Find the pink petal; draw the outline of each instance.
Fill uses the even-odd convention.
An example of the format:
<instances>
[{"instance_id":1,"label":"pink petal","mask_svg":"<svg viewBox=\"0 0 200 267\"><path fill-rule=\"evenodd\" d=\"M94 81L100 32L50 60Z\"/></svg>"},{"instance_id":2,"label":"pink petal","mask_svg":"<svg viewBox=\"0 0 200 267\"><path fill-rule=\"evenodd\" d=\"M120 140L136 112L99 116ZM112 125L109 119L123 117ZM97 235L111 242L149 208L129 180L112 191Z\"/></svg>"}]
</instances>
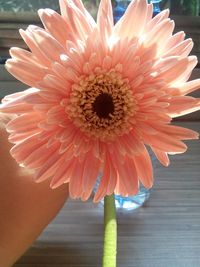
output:
<instances>
[{"instance_id":1,"label":"pink petal","mask_svg":"<svg viewBox=\"0 0 200 267\"><path fill-rule=\"evenodd\" d=\"M124 180L119 177L119 173L118 172L117 182L115 190L115 194L118 195L122 195L120 196L126 197L128 196L127 191L127 190L124 185L123 181Z\"/></svg>"},{"instance_id":2,"label":"pink petal","mask_svg":"<svg viewBox=\"0 0 200 267\"><path fill-rule=\"evenodd\" d=\"M52 64L52 67L53 71L65 81L69 83L77 83L79 79L80 73L75 70L71 67L66 68L64 67L60 64L56 62Z\"/></svg>"},{"instance_id":3,"label":"pink petal","mask_svg":"<svg viewBox=\"0 0 200 267\"><path fill-rule=\"evenodd\" d=\"M147 17L146 19L147 23L152 19L153 13L153 4L148 4Z\"/></svg>"},{"instance_id":4,"label":"pink petal","mask_svg":"<svg viewBox=\"0 0 200 267\"><path fill-rule=\"evenodd\" d=\"M175 88L174 93L177 95L186 95L191 93L199 89L200 89L200 79L195 79L197 80L193 80L183 84L177 85L177 88Z\"/></svg>"},{"instance_id":5,"label":"pink petal","mask_svg":"<svg viewBox=\"0 0 200 267\"><path fill-rule=\"evenodd\" d=\"M40 49L37 43L33 37L33 34L28 30L25 31L21 29L20 28L19 32L22 37L27 45L30 49L33 54L39 61L42 65L48 66L52 63L51 62L45 54Z\"/></svg>"},{"instance_id":6,"label":"pink petal","mask_svg":"<svg viewBox=\"0 0 200 267\"><path fill-rule=\"evenodd\" d=\"M117 165L117 170L119 174L119 178L120 180L123 184L126 194L127 195L131 196L135 195L138 191L138 177L134 161L127 157L126 158L124 164L116 163ZM123 196L124 194L124 192L120 192L122 193Z\"/></svg>"},{"instance_id":7,"label":"pink petal","mask_svg":"<svg viewBox=\"0 0 200 267\"><path fill-rule=\"evenodd\" d=\"M158 53L164 49L164 46L170 36L171 36L174 29L174 22L169 19L165 19L159 23L154 27L153 27L151 31L146 33L146 36L144 40L145 46L146 47L148 47L152 45L152 44L156 44Z\"/></svg>"},{"instance_id":8,"label":"pink petal","mask_svg":"<svg viewBox=\"0 0 200 267\"><path fill-rule=\"evenodd\" d=\"M96 27L96 23L92 16L90 14L86 9L83 4L82 0L73 0L75 4L79 9L85 16L87 20L87 21L91 28L95 28Z\"/></svg>"},{"instance_id":9,"label":"pink petal","mask_svg":"<svg viewBox=\"0 0 200 267\"><path fill-rule=\"evenodd\" d=\"M94 202L98 202L106 195L111 195L114 191L117 181L117 173L112 161L112 159L109 154L110 153L107 153L107 157L105 158L105 162L100 183L94 198Z\"/></svg>"},{"instance_id":10,"label":"pink petal","mask_svg":"<svg viewBox=\"0 0 200 267\"><path fill-rule=\"evenodd\" d=\"M100 162L99 159L93 157L93 156L89 151L85 157L85 163L84 168L82 181L83 191L81 198L83 201L87 200L91 194L92 191L98 175L99 173Z\"/></svg>"},{"instance_id":11,"label":"pink petal","mask_svg":"<svg viewBox=\"0 0 200 267\"><path fill-rule=\"evenodd\" d=\"M175 139L174 136L172 136L162 133L157 134L159 135L148 135L143 133L142 135L145 143L158 149L162 151L168 152L183 153L187 150L187 147L184 143L179 140Z\"/></svg>"},{"instance_id":12,"label":"pink petal","mask_svg":"<svg viewBox=\"0 0 200 267\"><path fill-rule=\"evenodd\" d=\"M167 167L167 165L168 167L170 163L169 160L167 153L158 149L157 149L152 146L151 147L151 148L153 151L155 155L160 162L162 164Z\"/></svg>"},{"instance_id":13,"label":"pink petal","mask_svg":"<svg viewBox=\"0 0 200 267\"><path fill-rule=\"evenodd\" d=\"M74 159L72 172L69 184L69 192L71 197L74 198L79 198L81 196L82 190L83 178L83 174L85 162L83 161L81 162L76 159Z\"/></svg>"},{"instance_id":14,"label":"pink petal","mask_svg":"<svg viewBox=\"0 0 200 267\"><path fill-rule=\"evenodd\" d=\"M60 55L65 53L66 51L62 45L52 36L44 30L37 29L35 30L31 28L29 30L31 33L40 50L47 56L50 61L60 61Z\"/></svg>"},{"instance_id":15,"label":"pink petal","mask_svg":"<svg viewBox=\"0 0 200 267\"><path fill-rule=\"evenodd\" d=\"M2 113L19 114L23 114L28 112L32 112L33 110L33 106L29 104L19 103L20 104L9 105L5 105L4 103L0 105L0 110Z\"/></svg>"},{"instance_id":16,"label":"pink petal","mask_svg":"<svg viewBox=\"0 0 200 267\"><path fill-rule=\"evenodd\" d=\"M96 24L95 20L93 18L84 6L82 1L80 0L74 0L74 2L75 4L84 15L87 20L87 21L91 28L95 28Z\"/></svg>"},{"instance_id":17,"label":"pink petal","mask_svg":"<svg viewBox=\"0 0 200 267\"><path fill-rule=\"evenodd\" d=\"M170 37L167 41L167 43L165 47L165 51L169 51L169 50L177 45L182 42L185 38L185 33L182 31L179 32Z\"/></svg>"},{"instance_id":18,"label":"pink petal","mask_svg":"<svg viewBox=\"0 0 200 267\"><path fill-rule=\"evenodd\" d=\"M188 80L189 76L196 65L197 63L197 58L194 56L189 56L191 57L181 59L174 65L172 67L165 71L160 73L159 77L164 79L166 82L170 84L170 83L183 82Z\"/></svg>"},{"instance_id":19,"label":"pink petal","mask_svg":"<svg viewBox=\"0 0 200 267\"><path fill-rule=\"evenodd\" d=\"M75 5L79 10L79 12L81 12L85 17L86 22L87 22L90 27L90 28L94 28L96 25L95 21L94 20L90 14L85 8L81 0L75 0L73 1ZM59 0L60 7L61 11L61 13L63 17L67 22L68 19L68 11L69 13L68 9L67 2L66 0Z\"/></svg>"},{"instance_id":20,"label":"pink petal","mask_svg":"<svg viewBox=\"0 0 200 267\"><path fill-rule=\"evenodd\" d=\"M43 166L36 171L34 176L34 180L38 183L50 178L51 177L56 173L58 169L60 169L65 160L65 156L64 155L60 156L58 153L54 153L43 165ZM66 166L66 163L65 164Z\"/></svg>"},{"instance_id":21,"label":"pink petal","mask_svg":"<svg viewBox=\"0 0 200 267\"><path fill-rule=\"evenodd\" d=\"M157 126L158 129L159 130L165 133L166 134L173 136L171 137L175 136L175 138L178 138L182 140L197 139L199 138L199 134L195 131L185 128L173 125L161 125Z\"/></svg>"},{"instance_id":22,"label":"pink petal","mask_svg":"<svg viewBox=\"0 0 200 267\"><path fill-rule=\"evenodd\" d=\"M101 0L98 11L97 18L97 25L100 31L101 36L105 38L109 37L110 33L111 35L113 24L114 26L113 17L113 12L112 8L111 1L107 0Z\"/></svg>"},{"instance_id":23,"label":"pink petal","mask_svg":"<svg viewBox=\"0 0 200 267\"><path fill-rule=\"evenodd\" d=\"M21 115L16 118L12 119L6 126L6 128L8 132L13 132L22 133L30 131L37 129L38 129L37 124L41 121L41 117L36 113L32 112L33 113L29 113ZM25 122L27 123L24 123Z\"/></svg>"},{"instance_id":24,"label":"pink petal","mask_svg":"<svg viewBox=\"0 0 200 267\"><path fill-rule=\"evenodd\" d=\"M61 13L63 17L68 23L70 29L75 37L82 40L86 40L87 36L91 33L93 28L90 22L92 21L90 19L88 22L88 16L87 18L84 14L72 1L68 1L60 0Z\"/></svg>"},{"instance_id":25,"label":"pink petal","mask_svg":"<svg viewBox=\"0 0 200 267\"><path fill-rule=\"evenodd\" d=\"M36 134L40 133L40 130L37 128L36 128L33 130L26 131L22 133L14 132L10 134L8 138L9 142L14 144L19 143L23 141L31 136L35 135Z\"/></svg>"},{"instance_id":26,"label":"pink petal","mask_svg":"<svg viewBox=\"0 0 200 267\"><path fill-rule=\"evenodd\" d=\"M45 144L41 146L37 149L33 150L24 161L23 163L26 167L31 169L33 168L35 169L43 166L44 163L56 152L58 148L59 144L58 141L55 145L50 148L47 148Z\"/></svg>"},{"instance_id":27,"label":"pink petal","mask_svg":"<svg viewBox=\"0 0 200 267\"><path fill-rule=\"evenodd\" d=\"M36 65L40 67L40 69L43 65L44 66L38 59L34 54L26 50L16 47L12 47L9 51L11 56L12 56L12 58L18 59L20 61L28 62L34 65Z\"/></svg>"},{"instance_id":28,"label":"pink petal","mask_svg":"<svg viewBox=\"0 0 200 267\"><path fill-rule=\"evenodd\" d=\"M139 35L143 33L144 27L146 23L148 8L147 1L145 0L134 0L136 1L131 1L124 15L116 24L114 28L114 35L119 36L122 38L128 37L130 39L136 36L141 36Z\"/></svg>"},{"instance_id":29,"label":"pink petal","mask_svg":"<svg viewBox=\"0 0 200 267\"><path fill-rule=\"evenodd\" d=\"M33 106L30 104L25 103L24 98L29 95L34 95L37 91L38 93L38 89L34 88L32 88L24 91L20 94L12 94L8 96L5 97L5 101L2 101L2 103L0 106L0 110L1 112L10 113L22 114L28 112L33 112Z\"/></svg>"},{"instance_id":30,"label":"pink petal","mask_svg":"<svg viewBox=\"0 0 200 267\"><path fill-rule=\"evenodd\" d=\"M70 85L68 82L55 75L48 74L50 75L46 75L43 79L43 81L40 81L37 85L41 88L49 90L50 89L51 91L63 93L67 95L68 95L69 91Z\"/></svg>"},{"instance_id":31,"label":"pink petal","mask_svg":"<svg viewBox=\"0 0 200 267\"><path fill-rule=\"evenodd\" d=\"M188 39L179 43L175 46L173 47L168 51L166 53L164 56L164 57L175 56L187 57L191 51L194 45L193 41L191 40L193 39Z\"/></svg>"},{"instance_id":32,"label":"pink petal","mask_svg":"<svg viewBox=\"0 0 200 267\"><path fill-rule=\"evenodd\" d=\"M38 13L43 24L46 30L57 40L64 46L66 45L66 41L70 39L71 38L69 28L65 20L56 12L50 9L40 9L38 12ZM65 31L62 30L65 29Z\"/></svg>"},{"instance_id":33,"label":"pink petal","mask_svg":"<svg viewBox=\"0 0 200 267\"><path fill-rule=\"evenodd\" d=\"M158 14L151 20L149 22L146 26L145 31L147 32L151 30L159 23L163 21L163 20L168 18L169 16L169 10L167 9L165 10L164 10Z\"/></svg>"},{"instance_id":34,"label":"pink petal","mask_svg":"<svg viewBox=\"0 0 200 267\"><path fill-rule=\"evenodd\" d=\"M141 122L137 122L137 125L138 129L141 129L139 130L145 133L148 133L150 135L155 135L159 133L159 130L156 130L156 129L152 127L151 122L145 122L139 121Z\"/></svg>"},{"instance_id":35,"label":"pink petal","mask_svg":"<svg viewBox=\"0 0 200 267\"><path fill-rule=\"evenodd\" d=\"M60 186L65 183L69 182L71 177L74 165L74 160L69 160L69 161L62 163L57 170L54 175L51 181L50 186L53 190L54 189ZM77 180L77 177L76 178ZM79 177L78 178L79 180Z\"/></svg>"},{"instance_id":36,"label":"pink petal","mask_svg":"<svg viewBox=\"0 0 200 267\"><path fill-rule=\"evenodd\" d=\"M72 52L74 53L68 53L68 55L61 55L60 57L61 63L64 67L69 68L73 68L77 73L81 72L82 66L84 63L85 62L83 58L82 59L82 55L78 52L79 50L77 49Z\"/></svg>"},{"instance_id":37,"label":"pink petal","mask_svg":"<svg viewBox=\"0 0 200 267\"><path fill-rule=\"evenodd\" d=\"M151 188L153 185L153 170L152 166L151 159L148 152L145 147L144 152L138 155L135 155L133 159L134 161L137 173L138 176L143 185L147 188Z\"/></svg>"},{"instance_id":38,"label":"pink petal","mask_svg":"<svg viewBox=\"0 0 200 267\"><path fill-rule=\"evenodd\" d=\"M38 132L36 135L30 136L26 139L21 142L14 145L10 151L11 154L18 162L23 163L23 162L27 157L27 156L31 154L32 151L37 149L38 148L45 143L41 140L38 140L37 135L38 137Z\"/></svg>"},{"instance_id":39,"label":"pink petal","mask_svg":"<svg viewBox=\"0 0 200 267\"><path fill-rule=\"evenodd\" d=\"M189 96L176 96L178 97L173 97L170 101L170 105L168 109L168 112L172 118L173 118L185 115L198 110L200 109L200 100Z\"/></svg>"},{"instance_id":40,"label":"pink petal","mask_svg":"<svg viewBox=\"0 0 200 267\"><path fill-rule=\"evenodd\" d=\"M110 167L108 163L106 161L106 163L103 170L102 176L100 180L100 183L94 197L94 202L99 202L103 197L107 195L107 190L108 182L110 175L110 170L109 166Z\"/></svg>"},{"instance_id":41,"label":"pink petal","mask_svg":"<svg viewBox=\"0 0 200 267\"><path fill-rule=\"evenodd\" d=\"M54 103L56 106L56 104L61 102L65 96L66 95L59 93L61 92L56 91L58 92L52 90L48 91L50 90L41 90L39 93L39 94L48 104L50 103ZM41 104L43 103L39 103L37 104Z\"/></svg>"},{"instance_id":42,"label":"pink petal","mask_svg":"<svg viewBox=\"0 0 200 267\"><path fill-rule=\"evenodd\" d=\"M25 61L18 60L12 59L7 60L7 61L5 66L8 71L19 80L22 81L22 82L34 87L36 86L38 81L42 80L43 78L47 73L47 71L42 67L38 65L35 65Z\"/></svg>"}]
</instances>

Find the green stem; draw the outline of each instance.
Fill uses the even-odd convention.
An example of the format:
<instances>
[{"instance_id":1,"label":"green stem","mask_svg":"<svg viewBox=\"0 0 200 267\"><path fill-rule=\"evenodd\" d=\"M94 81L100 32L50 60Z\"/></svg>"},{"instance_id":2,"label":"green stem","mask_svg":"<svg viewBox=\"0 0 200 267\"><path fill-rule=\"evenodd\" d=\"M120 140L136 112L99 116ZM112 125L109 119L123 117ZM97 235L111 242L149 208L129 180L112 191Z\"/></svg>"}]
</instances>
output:
<instances>
[{"instance_id":1,"label":"green stem","mask_svg":"<svg viewBox=\"0 0 200 267\"><path fill-rule=\"evenodd\" d=\"M104 199L104 241L103 260L103 267L116 267L117 244L117 227L116 214L115 199L114 194L110 196L106 196Z\"/></svg>"}]
</instances>

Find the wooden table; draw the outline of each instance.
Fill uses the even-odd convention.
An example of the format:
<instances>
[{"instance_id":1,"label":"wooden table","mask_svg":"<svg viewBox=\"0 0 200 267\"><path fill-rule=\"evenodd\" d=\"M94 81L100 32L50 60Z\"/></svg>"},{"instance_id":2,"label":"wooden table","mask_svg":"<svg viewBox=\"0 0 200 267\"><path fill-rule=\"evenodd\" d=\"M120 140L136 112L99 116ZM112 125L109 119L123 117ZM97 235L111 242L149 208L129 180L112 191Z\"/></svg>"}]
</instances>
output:
<instances>
[{"instance_id":1,"label":"wooden table","mask_svg":"<svg viewBox=\"0 0 200 267\"><path fill-rule=\"evenodd\" d=\"M118 267L200 267L200 141L187 141L189 147L187 153L176 156L171 156L171 164L169 168L164 168L158 162L155 167L155 184L149 200L143 207L135 211L128 212L118 210L118 227L119 231L118 260ZM103 227L103 208L101 204L95 205L91 201L84 203L77 201L69 201L64 207L57 217L46 229L30 249L13 267L101 267L101 262ZM184 125L200 132L200 122L193 123L184 123Z\"/></svg>"}]
</instances>

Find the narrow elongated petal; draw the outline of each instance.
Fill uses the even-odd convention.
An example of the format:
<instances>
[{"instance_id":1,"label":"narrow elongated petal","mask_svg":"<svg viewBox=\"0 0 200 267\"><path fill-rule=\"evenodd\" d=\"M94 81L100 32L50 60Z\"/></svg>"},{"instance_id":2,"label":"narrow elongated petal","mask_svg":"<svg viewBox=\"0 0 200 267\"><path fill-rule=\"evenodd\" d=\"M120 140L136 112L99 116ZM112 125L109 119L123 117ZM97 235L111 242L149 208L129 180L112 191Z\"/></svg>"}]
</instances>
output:
<instances>
[{"instance_id":1,"label":"narrow elongated petal","mask_svg":"<svg viewBox=\"0 0 200 267\"><path fill-rule=\"evenodd\" d=\"M153 184L153 170L151 160L148 152L145 148L142 153L138 155L134 156L134 161L137 173L138 176L143 185L147 188L151 188Z\"/></svg>"},{"instance_id":2,"label":"narrow elongated petal","mask_svg":"<svg viewBox=\"0 0 200 267\"><path fill-rule=\"evenodd\" d=\"M199 135L197 132L192 130L177 126L173 125L163 125L159 126L159 128L163 133L169 134L175 137L175 138L179 138L181 140L198 139Z\"/></svg>"},{"instance_id":3,"label":"narrow elongated petal","mask_svg":"<svg viewBox=\"0 0 200 267\"><path fill-rule=\"evenodd\" d=\"M46 144L45 144L41 146L37 149L32 151L32 153L30 153L23 163L24 164L29 168L31 169L35 169L41 167L45 161L47 161L57 150L59 145L58 142L49 148L47 150Z\"/></svg>"},{"instance_id":4,"label":"narrow elongated petal","mask_svg":"<svg viewBox=\"0 0 200 267\"><path fill-rule=\"evenodd\" d=\"M26 63L28 62L34 65L39 66L39 68L43 67L44 69L44 66L38 59L34 54L26 50L16 47L12 47L9 52L10 52L10 55L14 58L20 61L22 61Z\"/></svg>"},{"instance_id":5,"label":"narrow elongated petal","mask_svg":"<svg viewBox=\"0 0 200 267\"><path fill-rule=\"evenodd\" d=\"M40 9L38 12L38 13L45 28L52 36L64 46L66 45L66 41L71 39L71 35L69 29L69 28L65 20L56 12L50 9ZM66 29L66 32L63 31L63 29Z\"/></svg>"},{"instance_id":6,"label":"narrow elongated petal","mask_svg":"<svg viewBox=\"0 0 200 267\"><path fill-rule=\"evenodd\" d=\"M97 178L99 171L100 163L99 159L92 157L92 156L89 152L88 155L87 155L84 167L83 176L82 180L83 192L81 197L83 201L87 200L91 194Z\"/></svg>"},{"instance_id":7,"label":"narrow elongated petal","mask_svg":"<svg viewBox=\"0 0 200 267\"><path fill-rule=\"evenodd\" d=\"M114 22L113 21L113 12L111 2L108 0L101 0L98 11L97 18L97 25L100 31L100 34L107 38L111 35Z\"/></svg>"},{"instance_id":8,"label":"narrow elongated petal","mask_svg":"<svg viewBox=\"0 0 200 267\"><path fill-rule=\"evenodd\" d=\"M159 23L154 27L153 27L151 31L147 33L144 42L145 40L145 46L148 47L155 43L157 46L158 51L160 51L165 47L163 47L164 45L167 41L170 36L171 38L172 33L174 29L174 22L169 19L165 19Z\"/></svg>"},{"instance_id":9,"label":"narrow elongated petal","mask_svg":"<svg viewBox=\"0 0 200 267\"><path fill-rule=\"evenodd\" d=\"M40 49L40 48L37 43L33 37L32 33L27 29L26 31L25 31L21 29L20 28L19 32L25 42L32 52L36 57L42 65L48 66L52 63L51 62L48 58Z\"/></svg>"},{"instance_id":10,"label":"narrow elongated petal","mask_svg":"<svg viewBox=\"0 0 200 267\"><path fill-rule=\"evenodd\" d=\"M73 0L75 4L85 16L85 17L87 20L91 28L95 28L96 27L96 23L92 16L90 14L84 6L82 0Z\"/></svg>"},{"instance_id":11,"label":"narrow elongated petal","mask_svg":"<svg viewBox=\"0 0 200 267\"><path fill-rule=\"evenodd\" d=\"M193 41L191 40L193 39L188 39L179 43L175 46L170 49L166 52L164 57L175 56L187 57L191 51L194 45Z\"/></svg>"},{"instance_id":12,"label":"narrow elongated petal","mask_svg":"<svg viewBox=\"0 0 200 267\"><path fill-rule=\"evenodd\" d=\"M57 169L61 169L62 165L64 162L64 156L60 157L61 156L57 153L55 153L45 162L43 162L43 164L41 168L37 169L36 173L35 171L34 180L37 182L41 182L45 180L50 178L50 177L54 176L57 170ZM66 163L65 164L66 166Z\"/></svg>"},{"instance_id":13,"label":"narrow elongated petal","mask_svg":"<svg viewBox=\"0 0 200 267\"><path fill-rule=\"evenodd\" d=\"M34 87L38 84L36 83L41 80L46 75L47 71L42 67L35 65L29 63L24 61L19 60L9 59L6 64L6 69L14 76L19 80L29 85L30 86Z\"/></svg>"},{"instance_id":14,"label":"narrow elongated petal","mask_svg":"<svg viewBox=\"0 0 200 267\"><path fill-rule=\"evenodd\" d=\"M165 19L167 19L169 15L169 10L167 9L165 10L164 10L161 12L156 16L152 19L148 21L148 24L147 24L145 29L147 32L151 30L152 30L152 27L153 29L156 25L157 24L164 20Z\"/></svg>"},{"instance_id":15,"label":"narrow elongated petal","mask_svg":"<svg viewBox=\"0 0 200 267\"><path fill-rule=\"evenodd\" d=\"M165 51L168 51L179 44L180 43L185 39L185 33L182 31L179 32L171 36L167 41L166 48L165 46Z\"/></svg>"},{"instance_id":16,"label":"narrow elongated petal","mask_svg":"<svg viewBox=\"0 0 200 267\"><path fill-rule=\"evenodd\" d=\"M174 90L176 95L186 95L191 93L197 90L198 89L200 89L200 79L195 79L197 80L193 80L186 83L181 84Z\"/></svg>"},{"instance_id":17,"label":"narrow elongated petal","mask_svg":"<svg viewBox=\"0 0 200 267\"><path fill-rule=\"evenodd\" d=\"M169 164L170 163L169 160L167 153L158 149L157 149L152 146L151 147L151 148L153 151L155 155L160 162L162 164L167 167Z\"/></svg>"},{"instance_id":18,"label":"narrow elongated petal","mask_svg":"<svg viewBox=\"0 0 200 267\"><path fill-rule=\"evenodd\" d=\"M24 102L24 98L28 95L32 95L36 93L34 92L38 92L38 89L34 88L31 88L26 90L20 94L12 94L5 97L5 99L0 106L0 110L1 112L19 114L28 113L33 111L33 106Z\"/></svg>"},{"instance_id":19,"label":"narrow elongated petal","mask_svg":"<svg viewBox=\"0 0 200 267\"><path fill-rule=\"evenodd\" d=\"M185 115L195 111L199 109L200 104L200 100L194 98L189 96L177 96L179 97L175 97L170 100L170 105L168 109L169 114L174 118L177 117Z\"/></svg>"},{"instance_id":20,"label":"narrow elongated petal","mask_svg":"<svg viewBox=\"0 0 200 267\"><path fill-rule=\"evenodd\" d=\"M136 36L140 36L140 35L143 31L146 24L147 14L148 10L147 1L145 0L134 0L136 1L131 1L124 15L121 20L118 21L114 29L114 35L119 36L123 38L127 37L131 39Z\"/></svg>"},{"instance_id":21,"label":"narrow elongated petal","mask_svg":"<svg viewBox=\"0 0 200 267\"><path fill-rule=\"evenodd\" d=\"M197 63L197 58L194 56L192 56L188 58L181 59L169 69L161 73L160 76L161 78L165 79L165 81L169 83L169 84L173 82L174 84L177 82L183 81L183 82L187 81L191 73L191 72L196 65Z\"/></svg>"},{"instance_id":22,"label":"narrow elongated petal","mask_svg":"<svg viewBox=\"0 0 200 267\"><path fill-rule=\"evenodd\" d=\"M20 116L19 116L12 120L7 124L7 131L12 132L16 132L14 131L20 132L24 132L32 130L37 129L37 124L41 121L41 117L36 113L33 112L28 114L24 114ZM26 121L26 124L24 124L24 121Z\"/></svg>"},{"instance_id":23,"label":"narrow elongated petal","mask_svg":"<svg viewBox=\"0 0 200 267\"><path fill-rule=\"evenodd\" d=\"M158 136L154 135L148 136L143 134L143 136L145 143L155 147L156 148L162 151L168 152L183 153L187 150L187 146L182 142L169 135L161 133Z\"/></svg>"},{"instance_id":24,"label":"narrow elongated petal","mask_svg":"<svg viewBox=\"0 0 200 267\"><path fill-rule=\"evenodd\" d=\"M115 167L114 166L113 161L111 155L110 156L108 152L106 158L104 167L102 173L99 186L97 192L95 193L94 202L98 202L106 195L111 195L113 192L116 186L117 180L117 171Z\"/></svg>"},{"instance_id":25,"label":"narrow elongated petal","mask_svg":"<svg viewBox=\"0 0 200 267\"><path fill-rule=\"evenodd\" d=\"M81 0L73 0L74 3L83 14L84 14L85 18L92 29L93 28L97 25L96 24L93 18L90 14L85 8ZM64 20L68 20L67 5L67 0L59 0L61 12L62 16L66 19Z\"/></svg>"},{"instance_id":26,"label":"narrow elongated petal","mask_svg":"<svg viewBox=\"0 0 200 267\"><path fill-rule=\"evenodd\" d=\"M139 187L137 176L138 178L136 168L133 160L131 160L128 156L125 160L124 164L119 164L117 169L119 174L120 180L122 180L122 182L127 196L128 195L132 196L135 195L138 191L138 185ZM124 196L124 193L122 189L122 192L118 192Z\"/></svg>"},{"instance_id":27,"label":"narrow elongated petal","mask_svg":"<svg viewBox=\"0 0 200 267\"><path fill-rule=\"evenodd\" d=\"M93 25L91 25L91 17L88 21L88 16L86 17L82 10L81 10L77 7L73 1L60 0L61 13L64 18L68 24L70 28L70 31L72 31L73 35L83 40L86 40L87 36L90 34L93 29ZM79 6L80 8L80 3Z\"/></svg>"},{"instance_id":28,"label":"narrow elongated petal","mask_svg":"<svg viewBox=\"0 0 200 267\"><path fill-rule=\"evenodd\" d=\"M38 29L34 30L30 29L32 33L34 39L38 46L42 52L42 53L46 55L50 61L58 61L60 60L60 56L61 54L65 54L66 51L62 45L54 38L48 33L46 31Z\"/></svg>"}]
</instances>

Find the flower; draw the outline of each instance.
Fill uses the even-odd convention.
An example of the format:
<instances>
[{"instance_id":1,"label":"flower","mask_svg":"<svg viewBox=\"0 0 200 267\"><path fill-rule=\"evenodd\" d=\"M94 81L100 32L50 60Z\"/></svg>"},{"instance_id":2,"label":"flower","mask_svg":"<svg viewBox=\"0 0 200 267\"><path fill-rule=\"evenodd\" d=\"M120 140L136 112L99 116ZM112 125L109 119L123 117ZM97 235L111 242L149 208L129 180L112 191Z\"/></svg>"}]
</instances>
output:
<instances>
[{"instance_id":1,"label":"flower","mask_svg":"<svg viewBox=\"0 0 200 267\"><path fill-rule=\"evenodd\" d=\"M21 36L32 51L28 51L18 48L11 48L10 52L12 59L7 60L6 69L17 78L33 88L7 96L3 99L0 110L5 113L16 115L7 125L7 130L10 134L9 139L14 145L11 150L12 155L18 163L35 171L35 181L40 182L51 177L50 187L55 188L65 183L69 183L69 189L71 197L87 200L91 194L98 174L103 174L93 201L98 201L106 195L110 195L114 192L124 196L137 194L139 182L149 189L153 185L153 171L150 157L146 145L151 148L160 162L167 167L169 163L168 154L184 153L188 147L181 140L198 138L198 133L191 130L176 126L171 124L172 118L180 116L200 109L200 100L186 95L200 88L200 79L188 81L190 75L197 62L196 56L188 56L193 46L192 39L185 39L185 35L182 31L173 35L174 23L169 17L169 10L163 11L152 19L152 5L145 0L136 0L131 2L125 14L114 27L113 23L112 8L110 0L102 0L99 7L96 23L84 7L81 0L60 0L61 15L50 9L39 10L39 15L44 25L44 29L34 26L29 26L26 31L20 30Z\"/></svg>"}]
</instances>

